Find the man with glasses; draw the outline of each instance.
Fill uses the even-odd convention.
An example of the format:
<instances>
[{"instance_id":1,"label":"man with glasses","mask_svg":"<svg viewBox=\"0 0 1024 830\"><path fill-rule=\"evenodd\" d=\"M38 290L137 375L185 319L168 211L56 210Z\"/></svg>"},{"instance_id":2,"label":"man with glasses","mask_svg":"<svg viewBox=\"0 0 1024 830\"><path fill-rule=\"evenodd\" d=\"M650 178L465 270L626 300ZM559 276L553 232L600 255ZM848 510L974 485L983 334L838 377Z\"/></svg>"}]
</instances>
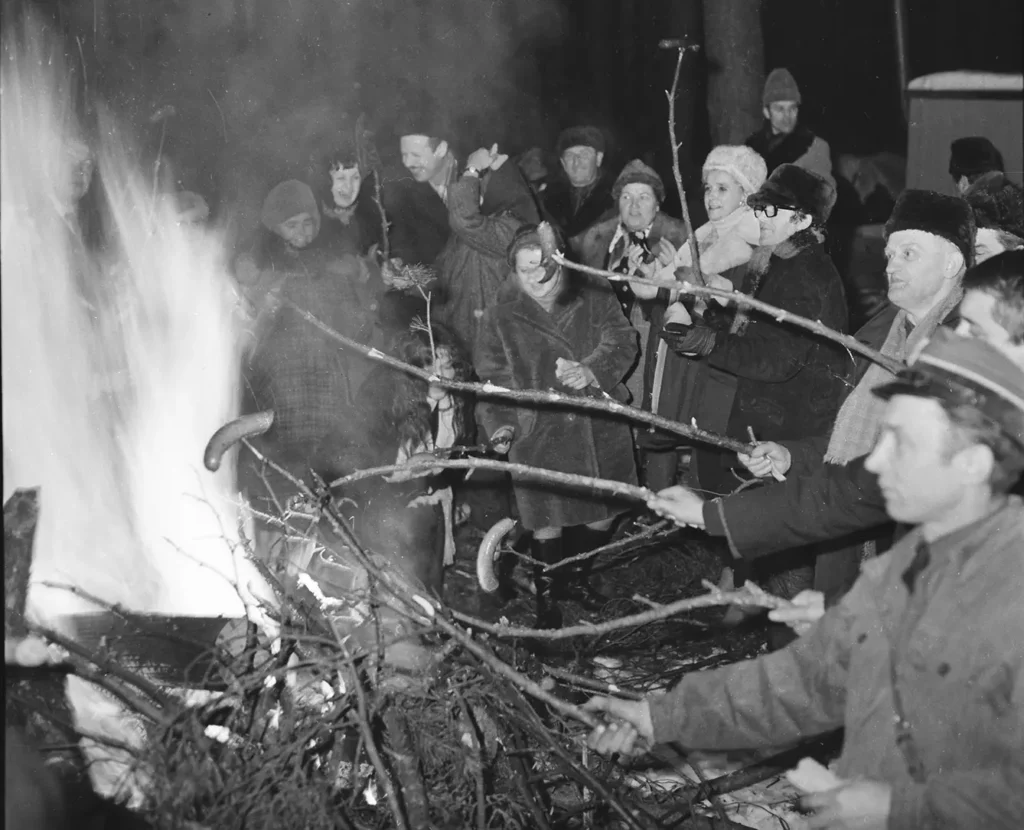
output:
<instances>
[{"instance_id":1,"label":"man with glasses","mask_svg":"<svg viewBox=\"0 0 1024 830\"><path fill-rule=\"evenodd\" d=\"M702 357L712 367L737 377L735 398L722 404L728 407L727 434L745 441L751 428L760 439L778 441L827 431L838 411L848 359L844 350L765 315L745 313L742 309L723 320L716 320L716 304L710 304L711 312L695 325L666 324L661 336L677 354ZM748 200L760 224L759 247L753 252L740 291L791 313L813 319L839 331L846 331L847 310L841 277L824 248L824 227L835 201L835 188L821 177L795 165L781 165ZM696 478L703 489L719 493L731 492L737 482L730 469L737 463L734 454L711 450L696 453Z\"/></svg>"}]
</instances>

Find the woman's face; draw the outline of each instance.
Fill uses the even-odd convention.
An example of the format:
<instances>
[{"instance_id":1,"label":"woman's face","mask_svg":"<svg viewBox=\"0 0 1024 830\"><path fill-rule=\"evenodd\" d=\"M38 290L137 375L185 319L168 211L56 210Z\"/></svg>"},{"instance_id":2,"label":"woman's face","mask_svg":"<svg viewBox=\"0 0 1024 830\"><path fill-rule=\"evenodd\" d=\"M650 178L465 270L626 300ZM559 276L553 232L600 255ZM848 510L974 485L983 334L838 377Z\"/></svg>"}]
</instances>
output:
<instances>
[{"instance_id":1,"label":"woman's face","mask_svg":"<svg viewBox=\"0 0 1024 830\"><path fill-rule=\"evenodd\" d=\"M710 170L704 182L704 204L710 221L715 221L726 218L746 203L746 195L742 188L732 175L722 170Z\"/></svg>"},{"instance_id":2,"label":"woman's face","mask_svg":"<svg viewBox=\"0 0 1024 830\"><path fill-rule=\"evenodd\" d=\"M352 206L358 197L362 180L358 165L347 168L337 166L330 171L332 186L331 190L335 205L339 208L348 208Z\"/></svg>"},{"instance_id":3,"label":"woman's face","mask_svg":"<svg viewBox=\"0 0 1024 830\"><path fill-rule=\"evenodd\" d=\"M621 223L630 231L639 231L650 227L656 218L659 206L656 194L650 185L637 182L624 185L619 198L619 210Z\"/></svg>"},{"instance_id":4,"label":"woman's face","mask_svg":"<svg viewBox=\"0 0 1024 830\"><path fill-rule=\"evenodd\" d=\"M307 247L315 238L317 234L316 222L309 213L302 213L290 218L278 226L277 234L293 247L299 249Z\"/></svg>"},{"instance_id":5,"label":"woman's face","mask_svg":"<svg viewBox=\"0 0 1024 830\"><path fill-rule=\"evenodd\" d=\"M560 292L564 278L562 268L558 269L557 273L547 282L543 282L546 270L542 264L543 255L541 248L523 248L515 253L515 274L521 288L524 292L535 300L543 304L554 300Z\"/></svg>"}]
</instances>

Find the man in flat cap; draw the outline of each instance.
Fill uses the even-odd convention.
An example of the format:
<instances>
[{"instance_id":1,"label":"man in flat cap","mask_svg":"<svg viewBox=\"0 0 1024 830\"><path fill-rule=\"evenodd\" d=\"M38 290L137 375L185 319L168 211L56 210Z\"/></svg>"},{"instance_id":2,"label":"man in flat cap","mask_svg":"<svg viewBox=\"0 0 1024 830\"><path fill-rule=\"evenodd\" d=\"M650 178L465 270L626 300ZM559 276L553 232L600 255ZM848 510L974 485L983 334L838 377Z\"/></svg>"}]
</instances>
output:
<instances>
[{"instance_id":1,"label":"man in flat cap","mask_svg":"<svg viewBox=\"0 0 1024 830\"><path fill-rule=\"evenodd\" d=\"M583 125L566 129L558 136L557 151L563 173L544 190L543 199L545 209L562 231L565 238L570 241L615 209L611 193L613 181L603 168L606 145L602 131L595 126Z\"/></svg>"},{"instance_id":2,"label":"man in flat cap","mask_svg":"<svg viewBox=\"0 0 1024 830\"><path fill-rule=\"evenodd\" d=\"M958 193L963 194L980 176L993 171L1004 172L1004 161L1001 153L988 138L981 136L970 136L956 139L951 143L949 172L955 183Z\"/></svg>"},{"instance_id":3,"label":"man in flat cap","mask_svg":"<svg viewBox=\"0 0 1024 830\"><path fill-rule=\"evenodd\" d=\"M914 528L886 554L868 562L850 593L793 644L772 654L715 670L691 673L666 695L635 702L597 696L584 708L609 715L608 723L594 728L588 743L599 752L633 753L654 742L677 741L694 750L777 747L845 726L844 746L835 768L836 786L804 796L803 805L814 812L809 827L830 830L1019 829L1024 813L1024 608L1024 501L1006 492L1024 469L1024 371L990 344L940 329L911 367L873 391L884 403L880 433L866 465L878 475L889 516Z\"/></svg>"}]
</instances>

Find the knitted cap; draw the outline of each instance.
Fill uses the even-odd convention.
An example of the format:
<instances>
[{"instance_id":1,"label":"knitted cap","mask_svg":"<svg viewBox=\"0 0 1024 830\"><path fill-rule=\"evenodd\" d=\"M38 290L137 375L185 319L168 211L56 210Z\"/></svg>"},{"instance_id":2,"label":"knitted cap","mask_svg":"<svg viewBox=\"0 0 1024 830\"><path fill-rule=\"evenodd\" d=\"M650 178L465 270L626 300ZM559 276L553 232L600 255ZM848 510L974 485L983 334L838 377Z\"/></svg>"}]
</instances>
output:
<instances>
[{"instance_id":1,"label":"knitted cap","mask_svg":"<svg viewBox=\"0 0 1024 830\"><path fill-rule=\"evenodd\" d=\"M766 107L774 102L785 101L794 101L799 104L802 100L800 91L795 80L789 70L784 68L776 68L767 76L762 97L762 103Z\"/></svg>"},{"instance_id":2,"label":"knitted cap","mask_svg":"<svg viewBox=\"0 0 1024 830\"><path fill-rule=\"evenodd\" d=\"M884 228L884 236L886 240L894 233L905 230L919 230L947 240L955 245L963 254L966 267L974 265L974 247L976 228L972 210L964 199L937 193L933 191L908 189L900 195Z\"/></svg>"},{"instance_id":3,"label":"knitted cap","mask_svg":"<svg viewBox=\"0 0 1024 830\"><path fill-rule=\"evenodd\" d=\"M951 153L949 165L949 173L954 179L958 179L962 176L972 176L987 172L1004 170L1004 163L1000 152L989 139L979 136L957 138L951 144Z\"/></svg>"},{"instance_id":4,"label":"knitted cap","mask_svg":"<svg viewBox=\"0 0 1024 830\"><path fill-rule=\"evenodd\" d=\"M269 230L274 231L282 223L302 213L308 213L314 220L319 230L320 216L316 200L312 191L305 183L294 179L284 181L273 188L264 201L261 213L261 223Z\"/></svg>"},{"instance_id":5,"label":"knitted cap","mask_svg":"<svg viewBox=\"0 0 1024 830\"><path fill-rule=\"evenodd\" d=\"M991 228L1009 233L1024 240L1024 204L1022 204L1022 188L1007 178L1003 172L993 171L979 176L963 195L973 211L977 228Z\"/></svg>"},{"instance_id":6,"label":"knitted cap","mask_svg":"<svg viewBox=\"0 0 1024 830\"><path fill-rule=\"evenodd\" d=\"M703 166L702 175L705 179L710 171L719 170L730 174L739 184L747 196L752 195L763 185L767 177L767 170L765 161L757 152L746 146L721 145L714 148L707 157Z\"/></svg>"},{"instance_id":7,"label":"knitted cap","mask_svg":"<svg viewBox=\"0 0 1024 830\"><path fill-rule=\"evenodd\" d=\"M568 148L579 146L585 146L593 148L597 153L604 153L606 146L602 131L598 127L587 125L580 125L564 129L559 136L557 144L557 153L560 158Z\"/></svg>"},{"instance_id":8,"label":"knitted cap","mask_svg":"<svg viewBox=\"0 0 1024 830\"><path fill-rule=\"evenodd\" d=\"M662 179L655 170L638 159L634 159L627 163L613 184L612 193L613 199L617 201L620 197L625 186L634 183L648 184L652 189L659 203L663 202L665 197L665 189Z\"/></svg>"}]
</instances>

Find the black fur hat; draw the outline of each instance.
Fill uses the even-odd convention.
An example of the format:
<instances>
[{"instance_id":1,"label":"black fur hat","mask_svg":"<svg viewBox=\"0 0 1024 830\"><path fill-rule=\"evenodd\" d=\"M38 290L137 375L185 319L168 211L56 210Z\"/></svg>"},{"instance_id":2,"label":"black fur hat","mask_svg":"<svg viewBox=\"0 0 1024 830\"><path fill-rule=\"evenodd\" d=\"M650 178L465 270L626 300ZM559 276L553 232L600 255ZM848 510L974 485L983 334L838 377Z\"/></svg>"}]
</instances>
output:
<instances>
[{"instance_id":1,"label":"black fur hat","mask_svg":"<svg viewBox=\"0 0 1024 830\"><path fill-rule=\"evenodd\" d=\"M964 193L964 197L973 210L977 228L991 228L1009 233L1024 240L1024 201L1021 187L1008 179L1003 172L993 171L978 178Z\"/></svg>"},{"instance_id":2,"label":"black fur hat","mask_svg":"<svg viewBox=\"0 0 1024 830\"><path fill-rule=\"evenodd\" d=\"M557 143L557 154L560 158L567 149L576 146L589 146L599 153L604 153L606 149L606 144L603 133L598 127L589 125L580 125L564 129L559 136Z\"/></svg>"},{"instance_id":3,"label":"black fur hat","mask_svg":"<svg viewBox=\"0 0 1024 830\"><path fill-rule=\"evenodd\" d=\"M973 176L992 171L1004 171L1004 164L1002 155L989 139L981 136L971 136L956 139L951 144L951 153L949 165L949 174L958 181L961 176Z\"/></svg>"},{"instance_id":4,"label":"black fur hat","mask_svg":"<svg viewBox=\"0 0 1024 830\"><path fill-rule=\"evenodd\" d=\"M884 236L886 240L895 232L907 230L918 230L938 236L956 245L963 255L966 266L971 267L974 263L974 247L976 228L973 212L970 206L963 198L941 194L933 191L908 189L900 195L884 228Z\"/></svg>"},{"instance_id":5,"label":"black fur hat","mask_svg":"<svg viewBox=\"0 0 1024 830\"><path fill-rule=\"evenodd\" d=\"M797 210L812 217L814 226L823 226L828 219L836 200L836 189L830 182L817 174L793 164L782 164L774 170L759 190L748 198L747 203L752 209L772 205L778 208Z\"/></svg>"}]
</instances>

